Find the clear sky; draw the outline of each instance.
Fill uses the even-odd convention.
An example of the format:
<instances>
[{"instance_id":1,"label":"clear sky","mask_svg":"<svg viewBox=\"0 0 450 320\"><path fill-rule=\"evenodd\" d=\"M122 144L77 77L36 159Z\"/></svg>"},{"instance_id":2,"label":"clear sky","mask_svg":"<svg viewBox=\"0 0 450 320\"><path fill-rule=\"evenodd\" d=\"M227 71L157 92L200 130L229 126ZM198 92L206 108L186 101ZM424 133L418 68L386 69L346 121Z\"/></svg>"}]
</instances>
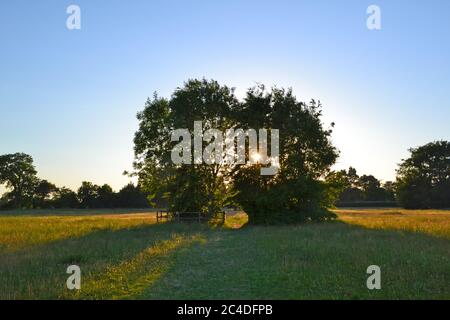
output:
<instances>
[{"instance_id":1,"label":"clear sky","mask_svg":"<svg viewBox=\"0 0 450 320\"><path fill-rule=\"evenodd\" d=\"M185 0L181 1L133 0L52 0L33 1L1 0L0 5L0 154L22 152L32 155L40 177L76 189L84 179L98 184L109 183L116 190L129 181L121 172L130 168L133 158L133 136L137 127L136 112L142 109L146 98L155 91L166 97L187 79L206 77L234 87L241 97L245 89L258 83L291 87L300 100L320 99L324 106L324 120L327 125L333 120L336 124L333 141L342 153L336 168L356 167L359 173L373 174L383 180L394 179L397 163L408 154L407 148L450 137L450 1L352 0L339 1ZM81 9L81 30L66 29L66 7L76 3ZM381 30L368 30L366 26L366 9L373 3L381 8Z\"/></svg>"}]
</instances>

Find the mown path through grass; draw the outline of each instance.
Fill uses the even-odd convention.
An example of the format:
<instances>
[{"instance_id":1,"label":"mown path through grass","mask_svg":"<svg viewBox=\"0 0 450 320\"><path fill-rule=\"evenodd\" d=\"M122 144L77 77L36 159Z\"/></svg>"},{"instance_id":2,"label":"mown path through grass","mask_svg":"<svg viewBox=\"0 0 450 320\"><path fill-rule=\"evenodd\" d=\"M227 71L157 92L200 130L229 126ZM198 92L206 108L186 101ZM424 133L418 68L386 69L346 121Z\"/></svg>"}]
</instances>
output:
<instances>
[{"instance_id":1,"label":"mown path through grass","mask_svg":"<svg viewBox=\"0 0 450 320\"><path fill-rule=\"evenodd\" d=\"M333 224L292 227L255 227L214 236L202 245L198 244L178 254L175 262L169 271L144 292L141 298L192 299L367 299L387 298L391 299L406 298L450 298L450 270L449 244L447 240L433 238L425 235L403 234L389 231L367 230L337 222ZM366 268L373 264L380 265L382 272L382 290L369 291L366 286Z\"/></svg>"}]
</instances>

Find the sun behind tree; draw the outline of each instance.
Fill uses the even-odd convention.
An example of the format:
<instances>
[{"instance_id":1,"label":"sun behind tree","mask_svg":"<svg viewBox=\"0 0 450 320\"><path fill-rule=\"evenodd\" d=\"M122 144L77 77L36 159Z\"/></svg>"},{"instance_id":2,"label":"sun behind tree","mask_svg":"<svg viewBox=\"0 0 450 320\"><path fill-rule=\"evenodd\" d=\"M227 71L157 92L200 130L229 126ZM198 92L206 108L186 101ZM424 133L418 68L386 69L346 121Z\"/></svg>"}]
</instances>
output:
<instances>
[{"instance_id":1,"label":"sun behind tree","mask_svg":"<svg viewBox=\"0 0 450 320\"><path fill-rule=\"evenodd\" d=\"M229 87L220 85L217 81L189 80L182 88L177 88L169 100L156 96L146 102L144 110L138 114L139 128L135 135L135 172L143 189L155 197L163 195L167 199L169 209L175 211L197 211L211 214L222 210L224 206L233 204L242 207L249 216L249 223L258 224L287 223L298 223L312 220L320 221L335 217L325 209L330 205L327 195L327 184L320 180L329 170L339 154L330 141L331 130L324 129L320 119L321 113L321 104L312 100L309 104L297 101L291 90L273 89L267 92L262 85L249 89L244 101L239 101ZM260 174L261 163L248 163L249 159L256 160L257 154L250 155L246 148L246 164L215 163L211 164L176 164L171 161L171 151L175 142L171 141L171 132L176 129L187 128L192 136L195 120L204 123L203 130L214 128L224 133L227 129L235 128L244 129L280 129L280 161L278 173L273 176L264 176ZM270 145L266 148L271 151Z\"/></svg>"}]
</instances>

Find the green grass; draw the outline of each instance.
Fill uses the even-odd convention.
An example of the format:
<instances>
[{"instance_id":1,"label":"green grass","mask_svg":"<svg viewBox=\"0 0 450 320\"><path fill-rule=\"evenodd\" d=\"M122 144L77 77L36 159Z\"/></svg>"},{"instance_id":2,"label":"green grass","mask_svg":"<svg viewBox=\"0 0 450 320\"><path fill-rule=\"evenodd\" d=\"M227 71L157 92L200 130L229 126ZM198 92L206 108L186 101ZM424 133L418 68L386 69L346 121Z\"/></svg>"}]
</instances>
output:
<instances>
[{"instance_id":1,"label":"green grass","mask_svg":"<svg viewBox=\"0 0 450 320\"><path fill-rule=\"evenodd\" d=\"M337 210L340 219L333 223L296 226L254 227L241 227L247 219L243 214L228 217L224 228L214 228L193 224L155 224L154 213L74 212L60 216L39 212L38 216L27 214L0 216L0 299L260 299L450 299L450 211L409 211L398 209L354 210ZM80 265L82 272L82 289L75 292L66 289L66 267L72 264ZM369 291L366 287L367 267L374 264L381 267L382 290Z\"/></svg>"}]
</instances>

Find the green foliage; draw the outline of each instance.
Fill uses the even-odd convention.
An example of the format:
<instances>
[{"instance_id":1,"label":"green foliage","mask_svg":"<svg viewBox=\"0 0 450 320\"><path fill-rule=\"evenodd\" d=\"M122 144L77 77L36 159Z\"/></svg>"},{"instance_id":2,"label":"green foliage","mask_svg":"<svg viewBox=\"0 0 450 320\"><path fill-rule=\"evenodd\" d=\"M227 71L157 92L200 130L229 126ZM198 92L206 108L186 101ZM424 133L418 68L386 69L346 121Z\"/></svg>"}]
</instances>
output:
<instances>
[{"instance_id":1,"label":"green foliage","mask_svg":"<svg viewBox=\"0 0 450 320\"><path fill-rule=\"evenodd\" d=\"M108 184L103 184L105 185L100 186L97 191L98 195L97 202L97 207L104 208L110 208L114 207L116 199L115 200L116 195L112 189Z\"/></svg>"},{"instance_id":2,"label":"green foliage","mask_svg":"<svg viewBox=\"0 0 450 320\"><path fill-rule=\"evenodd\" d=\"M379 180L372 175L367 175L359 176L354 168L349 167L348 171L342 170L335 172L327 176L327 180L335 194L339 194L332 202L340 205L344 203L346 204L370 202L371 203L381 202L390 203L395 200L395 187L394 183L387 181L382 187ZM339 183L340 188L333 187Z\"/></svg>"},{"instance_id":3,"label":"green foliage","mask_svg":"<svg viewBox=\"0 0 450 320\"><path fill-rule=\"evenodd\" d=\"M78 208L79 206L77 195L75 192L65 187L61 187L63 188L58 188L55 194L55 196L52 202L52 203L55 208Z\"/></svg>"},{"instance_id":4,"label":"green foliage","mask_svg":"<svg viewBox=\"0 0 450 320\"><path fill-rule=\"evenodd\" d=\"M149 206L149 204L145 194L141 191L140 187L130 183L125 186L117 193L115 202L115 206L119 208L144 208Z\"/></svg>"},{"instance_id":5,"label":"green foliage","mask_svg":"<svg viewBox=\"0 0 450 320\"><path fill-rule=\"evenodd\" d=\"M327 205L327 191L326 186L323 182L312 179L308 177L300 177L286 181L265 179L260 177L258 168L241 169L234 182L237 190L239 190L237 197L237 201L248 215L249 219L249 224L260 224L264 225L275 224L285 224L304 223L310 221L325 221L335 218L334 214L326 209Z\"/></svg>"},{"instance_id":6,"label":"green foliage","mask_svg":"<svg viewBox=\"0 0 450 320\"><path fill-rule=\"evenodd\" d=\"M31 207L35 188L38 182L36 175L37 173L33 164L33 160L31 156L23 153L16 153L14 154L6 154L0 156L0 184L5 184L10 191L4 196L4 201L8 202L10 206L17 208L27 207Z\"/></svg>"},{"instance_id":7,"label":"green foliage","mask_svg":"<svg viewBox=\"0 0 450 320\"><path fill-rule=\"evenodd\" d=\"M344 169L339 171L332 171L328 173L325 179L325 184L327 188L328 203L332 205L337 201L338 201L343 192L351 187L351 183L349 181L347 173Z\"/></svg>"},{"instance_id":8,"label":"green foliage","mask_svg":"<svg viewBox=\"0 0 450 320\"><path fill-rule=\"evenodd\" d=\"M329 204L328 188L326 184L320 180L329 170L331 166L336 160L338 152L332 145L330 140L331 130L324 129L321 120L321 104L313 100L308 104L297 101L291 90L273 88L269 93L263 86L259 86L249 90L236 115L242 127L247 128L270 128L279 129L280 135L280 166L275 176L260 176L259 166L239 166L233 171L234 186L239 194L235 198L249 216L249 223L254 224L299 223L310 221L319 221L331 219L335 216L325 209Z\"/></svg>"},{"instance_id":9,"label":"green foliage","mask_svg":"<svg viewBox=\"0 0 450 320\"><path fill-rule=\"evenodd\" d=\"M36 186L34 192L34 202L33 207L36 208L45 208L50 206L51 200L56 193L57 189L58 190L56 186L52 183L51 183L46 180L40 180L38 184Z\"/></svg>"},{"instance_id":10,"label":"green foliage","mask_svg":"<svg viewBox=\"0 0 450 320\"><path fill-rule=\"evenodd\" d=\"M395 182L390 181L386 181L383 185L383 187L381 187L385 190L386 196L386 201L395 201L396 199L395 195L396 191L396 186Z\"/></svg>"},{"instance_id":11,"label":"green foliage","mask_svg":"<svg viewBox=\"0 0 450 320\"><path fill-rule=\"evenodd\" d=\"M446 208L450 207L450 141L436 141L417 148L410 148L411 156L401 163L397 172L397 190L398 198L402 206L412 209L417 208Z\"/></svg>"},{"instance_id":12,"label":"green foliage","mask_svg":"<svg viewBox=\"0 0 450 320\"><path fill-rule=\"evenodd\" d=\"M132 184L131 183L122 188L118 193L115 193L110 186L106 184L102 186L95 185L90 182L82 182L81 186L78 190L77 195L79 202L81 208L111 208L115 207L122 208L141 208L149 206L146 196L140 189L139 187Z\"/></svg>"},{"instance_id":13,"label":"green foliage","mask_svg":"<svg viewBox=\"0 0 450 320\"><path fill-rule=\"evenodd\" d=\"M359 183L361 189L362 189L366 201L380 201L385 200L386 196L385 189L381 188L381 184L379 180L377 179L372 175L364 175L359 178Z\"/></svg>"},{"instance_id":14,"label":"green foliage","mask_svg":"<svg viewBox=\"0 0 450 320\"><path fill-rule=\"evenodd\" d=\"M144 190L153 195L165 195L170 209L180 211L199 211L211 213L219 211L226 205L237 203L249 214L249 222L255 224L292 223L323 220L334 217L324 209L329 204L328 189L327 185L319 180L328 172L337 157L337 151L332 145L330 140L331 130L324 129L321 122L321 105L313 100L308 104L296 100L291 90L273 89L268 93L262 85L249 89L243 102L238 101L229 87L219 85L216 81L198 80L190 80L181 88L176 89L170 100L159 98L156 94L152 100L147 100L143 111L138 113L139 127L134 139L136 160L134 164L135 171ZM176 165L172 163L170 156L174 143L170 141L170 134L173 129L187 128L192 134L194 121L202 121L204 130L214 128L224 132L229 128L280 129L280 167L276 176L261 176L259 165L210 164L188 164ZM248 149L245 160L249 160Z\"/></svg>"},{"instance_id":15,"label":"green foliage","mask_svg":"<svg viewBox=\"0 0 450 320\"><path fill-rule=\"evenodd\" d=\"M81 186L80 187L77 192L77 196L79 200L81 209L82 208L95 208L97 207L97 203L98 193L99 186L95 185L90 182L83 181Z\"/></svg>"}]
</instances>

